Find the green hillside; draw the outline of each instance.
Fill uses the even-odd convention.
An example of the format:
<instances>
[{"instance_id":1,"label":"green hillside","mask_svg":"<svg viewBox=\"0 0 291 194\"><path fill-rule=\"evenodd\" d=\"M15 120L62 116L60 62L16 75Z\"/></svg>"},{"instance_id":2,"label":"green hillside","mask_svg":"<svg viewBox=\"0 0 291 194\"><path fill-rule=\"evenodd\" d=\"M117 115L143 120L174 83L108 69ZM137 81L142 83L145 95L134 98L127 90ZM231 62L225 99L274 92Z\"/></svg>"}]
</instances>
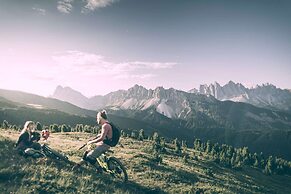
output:
<instances>
[{"instance_id":1,"label":"green hillside","mask_svg":"<svg viewBox=\"0 0 291 194\"><path fill-rule=\"evenodd\" d=\"M70 114L84 116L88 116L95 117L96 113L95 111L83 109L76 106L67 102L62 101L52 98L48 98L28 93L17 91L8 90L0 89L0 96L3 97L1 100L4 98L14 103L16 103L31 107L34 107L34 105L39 106L45 109L54 109Z\"/></svg>"},{"instance_id":2,"label":"green hillside","mask_svg":"<svg viewBox=\"0 0 291 194\"><path fill-rule=\"evenodd\" d=\"M156 156L152 151L153 141L149 140L140 141L135 139L122 137L121 142L122 146L118 146L112 149L116 157L121 159L127 169L129 176L129 182L125 184L115 181L108 174L98 175L90 171L90 167L88 167L82 172L72 172L70 166L60 162L56 162L49 159L38 159L24 158L16 154L13 148L13 142L18 138L18 133L14 131L6 131L2 129L0 137L0 193L106 193L291 193L291 177L287 175L265 175L260 169L246 166L239 169L226 168L212 160L209 154L189 148L182 150L182 154L177 154L173 144L166 142L166 150L158 156L163 159L158 161ZM74 161L78 161L82 153L76 149L91 135L84 133L53 133L49 140L50 147L63 152L68 155L70 160ZM185 159L184 154L190 156Z\"/></svg>"}]
</instances>

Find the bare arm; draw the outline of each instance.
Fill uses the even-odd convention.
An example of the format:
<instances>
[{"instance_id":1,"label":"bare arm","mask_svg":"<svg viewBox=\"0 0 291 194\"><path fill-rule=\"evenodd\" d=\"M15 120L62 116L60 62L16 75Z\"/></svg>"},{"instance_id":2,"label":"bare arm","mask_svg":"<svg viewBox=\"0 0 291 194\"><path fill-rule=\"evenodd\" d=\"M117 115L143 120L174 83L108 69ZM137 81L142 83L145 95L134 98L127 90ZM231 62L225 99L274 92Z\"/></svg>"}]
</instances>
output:
<instances>
[{"instance_id":1,"label":"bare arm","mask_svg":"<svg viewBox=\"0 0 291 194\"><path fill-rule=\"evenodd\" d=\"M91 141L97 139L99 137L100 137L101 134L98 134L97 136L90 138L89 137L89 141Z\"/></svg>"}]
</instances>

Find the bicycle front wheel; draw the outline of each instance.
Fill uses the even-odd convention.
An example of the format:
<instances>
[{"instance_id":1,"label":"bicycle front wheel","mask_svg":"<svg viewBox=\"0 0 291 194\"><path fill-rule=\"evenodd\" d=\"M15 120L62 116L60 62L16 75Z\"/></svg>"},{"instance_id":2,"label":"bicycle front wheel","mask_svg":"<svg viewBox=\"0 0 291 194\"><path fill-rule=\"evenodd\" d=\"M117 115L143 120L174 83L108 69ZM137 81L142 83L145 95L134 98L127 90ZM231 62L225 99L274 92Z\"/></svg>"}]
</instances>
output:
<instances>
[{"instance_id":1,"label":"bicycle front wheel","mask_svg":"<svg viewBox=\"0 0 291 194\"><path fill-rule=\"evenodd\" d=\"M126 182L128 181L128 176L125 168L121 162L116 158L114 157L110 157L107 162L108 166L108 168L111 172L112 175L117 179L121 181Z\"/></svg>"}]
</instances>

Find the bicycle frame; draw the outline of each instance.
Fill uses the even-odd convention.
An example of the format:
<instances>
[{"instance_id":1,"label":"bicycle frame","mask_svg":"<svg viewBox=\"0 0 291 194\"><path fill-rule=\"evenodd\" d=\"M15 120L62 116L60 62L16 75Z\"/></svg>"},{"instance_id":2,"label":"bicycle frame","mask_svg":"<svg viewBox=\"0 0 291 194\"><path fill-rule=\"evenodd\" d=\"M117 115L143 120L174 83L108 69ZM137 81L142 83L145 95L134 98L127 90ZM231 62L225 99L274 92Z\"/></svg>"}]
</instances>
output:
<instances>
[{"instance_id":1,"label":"bicycle frame","mask_svg":"<svg viewBox=\"0 0 291 194\"><path fill-rule=\"evenodd\" d=\"M100 167L105 171L110 173L114 173L113 171L108 168L108 163L106 162L110 159L108 158L107 158L106 154L103 153L97 158L96 159Z\"/></svg>"}]
</instances>

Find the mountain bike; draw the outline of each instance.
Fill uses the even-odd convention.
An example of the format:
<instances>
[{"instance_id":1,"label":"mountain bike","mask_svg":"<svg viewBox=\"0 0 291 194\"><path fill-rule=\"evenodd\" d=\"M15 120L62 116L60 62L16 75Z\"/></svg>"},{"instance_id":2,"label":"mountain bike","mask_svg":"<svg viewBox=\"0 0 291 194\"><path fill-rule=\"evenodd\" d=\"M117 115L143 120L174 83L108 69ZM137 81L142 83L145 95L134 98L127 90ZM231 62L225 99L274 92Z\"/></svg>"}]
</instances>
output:
<instances>
[{"instance_id":1,"label":"mountain bike","mask_svg":"<svg viewBox=\"0 0 291 194\"><path fill-rule=\"evenodd\" d=\"M94 164L94 165L89 162L88 163L98 170L102 169L102 171L108 173L117 180L124 182L127 182L128 180L128 176L126 170L124 166L121 162L120 160L113 156L111 156L109 155L115 153L111 150L107 150L107 151L103 153L97 158L96 159L96 164ZM83 145L83 146L78 149L81 149L87 145Z\"/></svg>"},{"instance_id":2,"label":"mountain bike","mask_svg":"<svg viewBox=\"0 0 291 194\"><path fill-rule=\"evenodd\" d=\"M44 144L40 147L43 149L41 149L45 156L56 160L63 161L69 164L74 164L74 162L70 161L66 155L55 150L51 148L45 144Z\"/></svg>"},{"instance_id":3,"label":"mountain bike","mask_svg":"<svg viewBox=\"0 0 291 194\"><path fill-rule=\"evenodd\" d=\"M41 158L45 157L60 161L63 161L69 164L73 164L73 162L69 160L67 156L66 155L55 150L49 147L48 145L44 144L40 146L42 147L40 148L42 149L38 150L31 148L26 148L28 149L24 150L24 154L27 156L30 156L34 158Z\"/></svg>"}]
</instances>

